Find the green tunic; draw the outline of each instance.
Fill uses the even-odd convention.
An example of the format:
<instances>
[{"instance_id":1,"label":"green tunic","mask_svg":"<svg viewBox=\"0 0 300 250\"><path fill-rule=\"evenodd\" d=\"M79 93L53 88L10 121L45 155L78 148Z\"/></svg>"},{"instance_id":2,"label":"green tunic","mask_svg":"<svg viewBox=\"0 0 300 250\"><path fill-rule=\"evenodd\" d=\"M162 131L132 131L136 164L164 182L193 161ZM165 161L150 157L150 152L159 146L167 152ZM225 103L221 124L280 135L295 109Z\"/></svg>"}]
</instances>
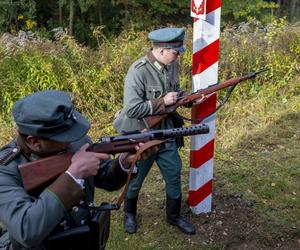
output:
<instances>
[{"instance_id":1,"label":"green tunic","mask_svg":"<svg viewBox=\"0 0 300 250\"><path fill-rule=\"evenodd\" d=\"M151 51L144 57L143 57L132 64L132 65L129 69L125 79L123 107L122 111L117 116L114 122L114 127L119 133L123 131L140 130L146 128L142 118L148 116L162 113L165 109L163 98L164 95L169 92L177 92L181 91L179 86L178 71L178 65L177 61L168 66L160 64L154 57ZM172 119L168 118L155 128L160 128L164 129L173 127Z\"/></svg>"},{"instance_id":2,"label":"green tunic","mask_svg":"<svg viewBox=\"0 0 300 250\"><path fill-rule=\"evenodd\" d=\"M86 180L84 184L84 192L80 187L68 174L64 173L45 189L33 194L29 194L24 190L21 177L17 165L28 162L32 156L26 156L22 151L18 149L16 142L13 141L0 150L0 219L4 224L9 233L14 249L45 249L45 243L49 235L53 232L58 232L68 228L77 227L86 224L89 217L89 212L87 208L76 207L77 204L82 203L89 204L93 202L94 194L94 186L112 191L118 189L126 182L127 174L120 167L118 163L114 163L110 160L102 161L97 176ZM87 137L72 145L73 152L81 146L90 141Z\"/></svg>"},{"instance_id":3,"label":"green tunic","mask_svg":"<svg viewBox=\"0 0 300 250\"><path fill-rule=\"evenodd\" d=\"M169 92L182 92L179 86L178 71L178 62L176 61L167 66L163 65L156 60L151 50L147 55L136 61L129 69L125 79L123 108L114 121L114 128L119 132L126 131L141 130L146 127L142 118L151 115L163 113L166 108L162 97ZM160 169L166 184L166 192L169 197L174 198L179 198L181 194L181 160L179 156L175 141L171 141L160 146L159 151L144 161L138 162L139 171L137 177L130 182L129 188L127 194L128 199L137 197L142 186L144 180L154 162L156 162ZM165 129L174 127L172 118L168 117L153 129Z\"/></svg>"}]
</instances>

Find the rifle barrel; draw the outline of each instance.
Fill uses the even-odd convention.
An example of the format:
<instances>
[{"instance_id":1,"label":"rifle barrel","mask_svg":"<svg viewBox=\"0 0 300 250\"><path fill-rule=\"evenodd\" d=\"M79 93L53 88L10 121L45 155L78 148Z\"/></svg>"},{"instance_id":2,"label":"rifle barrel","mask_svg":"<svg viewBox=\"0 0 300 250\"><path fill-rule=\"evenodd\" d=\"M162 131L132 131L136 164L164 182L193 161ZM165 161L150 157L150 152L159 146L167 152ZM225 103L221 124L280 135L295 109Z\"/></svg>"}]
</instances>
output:
<instances>
[{"instance_id":1,"label":"rifle barrel","mask_svg":"<svg viewBox=\"0 0 300 250\"><path fill-rule=\"evenodd\" d=\"M139 140L144 138L155 139L167 139L180 136L187 136L199 134L205 134L209 132L209 127L205 124L201 124L199 125L195 125L187 127L176 128L168 129L156 130L144 132L131 133L122 135L119 135L111 137L106 137L100 138L99 142L100 141L113 142L130 140L131 141Z\"/></svg>"}]
</instances>

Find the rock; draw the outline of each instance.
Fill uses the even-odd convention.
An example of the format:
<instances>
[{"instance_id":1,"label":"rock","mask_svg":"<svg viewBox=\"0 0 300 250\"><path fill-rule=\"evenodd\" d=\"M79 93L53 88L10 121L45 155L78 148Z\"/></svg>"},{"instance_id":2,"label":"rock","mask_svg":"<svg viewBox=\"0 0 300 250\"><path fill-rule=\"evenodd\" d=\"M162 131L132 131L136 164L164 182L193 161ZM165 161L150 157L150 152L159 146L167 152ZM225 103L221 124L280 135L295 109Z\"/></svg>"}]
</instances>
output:
<instances>
[{"instance_id":1,"label":"rock","mask_svg":"<svg viewBox=\"0 0 300 250\"><path fill-rule=\"evenodd\" d=\"M53 35L54 40L59 41L62 37L66 35L66 34L63 29L62 27L59 27L55 28L51 30L54 34Z\"/></svg>"}]
</instances>

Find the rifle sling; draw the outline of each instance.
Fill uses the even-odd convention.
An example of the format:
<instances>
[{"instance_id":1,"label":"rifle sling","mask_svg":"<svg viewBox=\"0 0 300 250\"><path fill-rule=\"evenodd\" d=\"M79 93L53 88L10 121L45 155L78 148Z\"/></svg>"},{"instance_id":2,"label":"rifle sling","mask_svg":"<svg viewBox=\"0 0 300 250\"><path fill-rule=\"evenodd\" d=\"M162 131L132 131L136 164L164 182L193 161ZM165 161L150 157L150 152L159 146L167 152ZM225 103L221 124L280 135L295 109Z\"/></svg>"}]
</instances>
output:
<instances>
[{"instance_id":1,"label":"rifle sling","mask_svg":"<svg viewBox=\"0 0 300 250\"><path fill-rule=\"evenodd\" d=\"M165 142L165 140L154 140L146 142L143 146L140 147L140 148L136 153L134 157L128 172L127 180L122 192L121 192L116 203L111 204L105 203L107 204L102 204L99 206L88 206L88 209L92 210L101 211L114 210L118 210L123 202L127 193L133 170L139 158L144 151L154 146L157 146ZM86 207L84 205L80 205L78 206L82 206Z\"/></svg>"},{"instance_id":2,"label":"rifle sling","mask_svg":"<svg viewBox=\"0 0 300 250\"><path fill-rule=\"evenodd\" d=\"M135 167L136 163L143 152L148 149L154 146L157 146L163 143L165 141L163 140L153 140L147 142L142 146L140 148L136 153L130 167L127 178L127 181L124 188L117 201L116 205L119 207L120 207L125 197L128 190L129 185L134 167Z\"/></svg>"},{"instance_id":3,"label":"rifle sling","mask_svg":"<svg viewBox=\"0 0 300 250\"><path fill-rule=\"evenodd\" d=\"M226 95L223 99L222 101L215 110L206 116L201 117L196 119L193 119L181 116L178 112L175 112L171 115L173 115L184 120L191 122L198 123L209 117L214 114L227 102L231 95L234 89L237 85L237 84L234 85L229 87L228 91L227 91Z\"/></svg>"}]
</instances>

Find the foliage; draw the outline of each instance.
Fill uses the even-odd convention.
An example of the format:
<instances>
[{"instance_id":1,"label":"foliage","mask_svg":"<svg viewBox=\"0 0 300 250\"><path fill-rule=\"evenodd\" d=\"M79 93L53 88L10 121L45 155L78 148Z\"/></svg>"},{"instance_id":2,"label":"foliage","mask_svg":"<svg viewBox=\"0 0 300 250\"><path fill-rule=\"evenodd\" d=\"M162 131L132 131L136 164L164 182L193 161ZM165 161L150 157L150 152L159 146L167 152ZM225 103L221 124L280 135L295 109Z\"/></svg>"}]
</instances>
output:
<instances>
[{"instance_id":1,"label":"foliage","mask_svg":"<svg viewBox=\"0 0 300 250\"><path fill-rule=\"evenodd\" d=\"M272 1L277 3L278 4L278 8L276 11L276 16L287 17L287 19L291 22L296 22L300 20L300 7L299 0L272 0Z\"/></svg>"},{"instance_id":2,"label":"foliage","mask_svg":"<svg viewBox=\"0 0 300 250\"><path fill-rule=\"evenodd\" d=\"M127 70L132 62L144 54L150 45L147 40L146 32L136 32L132 29L122 33L113 39L107 39L103 33L101 27L94 27L94 35L99 41L99 46L97 50L90 49L79 44L72 38L66 35L57 44L50 41L37 40L22 49L10 48L7 41L0 46L0 73L1 95L0 108L1 116L8 121L12 103L20 97L41 89L61 89L72 92L78 103L79 108L91 118L97 120L96 115L108 111L111 115L105 117L108 124L113 115L122 105L123 80ZM296 68L299 67L300 56L299 37L299 25L288 25L284 19L280 19L266 25L256 21L241 24L224 30L221 36L220 73L220 81L266 67L271 68L266 77L259 77L254 84L243 84L236 89L236 93L231 98L238 101L255 97L281 97L283 102L287 102L291 98L300 92L296 84L291 91L286 83L293 80L297 74ZM187 51L181 56L181 87L190 91L191 73L190 75L192 46L191 42L192 29L188 27L186 43ZM107 127L103 122L98 125L111 131L111 127ZM263 86L265 79L268 79L269 85ZM221 92L221 97L225 94Z\"/></svg>"},{"instance_id":3,"label":"foliage","mask_svg":"<svg viewBox=\"0 0 300 250\"><path fill-rule=\"evenodd\" d=\"M57 1L51 0L42 0L38 1L32 0L3 0L0 4L0 31L16 32L21 29L27 31L32 30L43 29L43 35L45 30L50 33L53 28L62 27L68 30L69 34L76 37L77 41L94 47L98 44L92 33L93 27L103 27L102 32L109 37L116 35L125 30L132 28L137 31L148 30L154 27L160 27L169 25L179 26L186 25L193 22L190 16L190 1L172 0L116 0L112 1L106 0L61 0ZM276 4L277 1L263 0L247 0L243 1L235 0L224 0L222 3L222 27L231 26L243 21L247 22L255 18L265 23L270 21L277 15L286 16L285 9L289 8L288 19L298 20L297 11L300 7L300 4L293 0L290 5L287 1L282 1L280 5Z\"/></svg>"},{"instance_id":4,"label":"foliage","mask_svg":"<svg viewBox=\"0 0 300 250\"><path fill-rule=\"evenodd\" d=\"M299 36L299 26L286 26L286 21L283 19L278 19L267 25L263 25L259 22L253 21L236 26L231 29L225 29L222 35L220 66L222 70L220 75L221 79L225 79L236 74L235 72L245 73L267 67L270 69L266 75L269 80L269 84L265 87L262 93L257 84L249 85L245 85L237 90L240 96L244 98L252 97L258 94L265 96L278 96L278 94L284 94L289 91L285 87L287 82L294 78L297 75L296 66L299 62L299 54L295 53L299 48L299 43L297 43ZM264 78L258 78L257 81L261 85Z\"/></svg>"},{"instance_id":5,"label":"foliage","mask_svg":"<svg viewBox=\"0 0 300 250\"><path fill-rule=\"evenodd\" d=\"M130 0L125 1L121 0L115 0L113 2L115 6L122 9L121 13L121 21L124 26L128 26L128 23L139 29L144 29L150 26L164 26L168 23L173 23L177 21L175 20L180 20L180 23L184 23L190 21L189 12L189 4L185 1L179 1L163 0L165 1L155 0L144 1ZM134 8L134 14L132 11Z\"/></svg>"},{"instance_id":6,"label":"foliage","mask_svg":"<svg viewBox=\"0 0 300 250\"><path fill-rule=\"evenodd\" d=\"M58 45L50 42L41 41L37 41L30 46L20 50L19 49L7 51L4 45L0 46L0 74L1 94L0 109L1 113L5 119L9 119L11 109L13 102L21 97L33 92L44 89L59 89L72 92L80 110L87 114L91 118L95 118L94 113L100 115L107 111L111 112L121 105L123 80L127 70L132 62L139 57L144 54L148 43L146 40L146 34L142 32L136 33L129 31L122 34L112 43L108 41L102 44L98 50L91 50L78 44L75 40L68 36L63 37ZM107 120L112 117L105 117ZM105 126L102 122L100 125Z\"/></svg>"},{"instance_id":7,"label":"foliage","mask_svg":"<svg viewBox=\"0 0 300 250\"><path fill-rule=\"evenodd\" d=\"M269 21L272 17L272 10L278 6L275 3L262 0L246 0L242 1L236 0L222 0L222 16L223 20L225 20L224 24L227 25L231 23L237 23L243 21L249 21L253 19L257 19L265 22Z\"/></svg>"},{"instance_id":8,"label":"foliage","mask_svg":"<svg viewBox=\"0 0 300 250\"><path fill-rule=\"evenodd\" d=\"M34 20L36 16L36 2L33 0L23 0L11 1L5 0L0 2L0 31L8 31L15 32L20 29L24 29L27 30L32 29L36 26L36 22Z\"/></svg>"}]
</instances>

